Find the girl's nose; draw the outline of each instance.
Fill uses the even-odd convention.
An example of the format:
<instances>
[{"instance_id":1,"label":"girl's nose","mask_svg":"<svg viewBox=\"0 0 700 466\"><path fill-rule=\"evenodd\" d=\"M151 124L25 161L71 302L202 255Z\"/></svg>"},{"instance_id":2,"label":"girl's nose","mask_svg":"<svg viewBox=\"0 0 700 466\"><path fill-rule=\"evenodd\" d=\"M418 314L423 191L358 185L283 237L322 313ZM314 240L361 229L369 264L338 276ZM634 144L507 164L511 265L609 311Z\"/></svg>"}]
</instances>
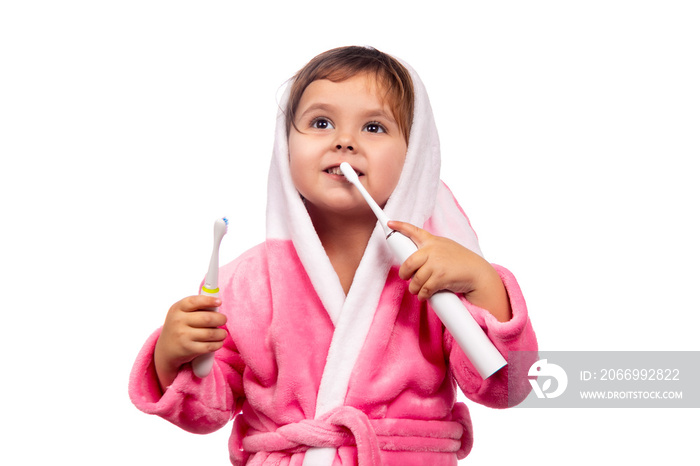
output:
<instances>
[{"instance_id":1,"label":"girl's nose","mask_svg":"<svg viewBox=\"0 0 700 466\"><path fill-rule=\"evenodd\" d=\"M350 134L346 133L341 133L343 134L339 134L335 142L335 149L339 151L346 150L350 151L354 151L356 147L355 142Z\"/></svg>"}]
</instances>

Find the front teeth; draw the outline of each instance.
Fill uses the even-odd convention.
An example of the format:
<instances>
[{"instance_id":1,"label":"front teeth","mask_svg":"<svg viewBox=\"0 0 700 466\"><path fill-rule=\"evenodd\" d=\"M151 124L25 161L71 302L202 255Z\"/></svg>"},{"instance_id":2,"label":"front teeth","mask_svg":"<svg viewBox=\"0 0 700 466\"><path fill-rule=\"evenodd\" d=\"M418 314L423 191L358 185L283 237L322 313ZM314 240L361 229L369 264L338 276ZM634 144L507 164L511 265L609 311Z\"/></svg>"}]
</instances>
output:
<instances>
[{"instance_id":1,"label":"front teeth","mask_svg":"<svg viewBox=\"0 0 700 466\"><path fill-rule=\"evenodd\" d=\"M331 174L344 176L343 172L342 171L339 166L335 166L337 167L332 167L325 170L325 172ZM355 171L359 177L363 175L363 173L356 170Z\"/></svg>"}]
</instances>

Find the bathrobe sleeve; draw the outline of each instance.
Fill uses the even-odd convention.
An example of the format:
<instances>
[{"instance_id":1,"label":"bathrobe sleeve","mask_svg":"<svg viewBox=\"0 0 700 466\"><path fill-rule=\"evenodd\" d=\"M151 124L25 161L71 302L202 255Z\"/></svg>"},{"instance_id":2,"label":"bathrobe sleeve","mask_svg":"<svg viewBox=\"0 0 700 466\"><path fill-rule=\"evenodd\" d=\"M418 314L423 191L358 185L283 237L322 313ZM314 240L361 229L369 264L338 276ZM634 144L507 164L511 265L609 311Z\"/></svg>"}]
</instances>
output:
<instances>
[{"instance_id":1,"label":"bathrobe sleeve","mask_svg":"<svg viewBox=\"0 0 700 466\"><path fill-rule=\"evenodd\" d=\"M508 351L537 351L537 340L528 316L525 301L517 281L510 271L498 265L494 265L507 291L512 311L512 319L507 322L500 322L486 310L470 303L465 298L463 301L477 322L485 331L487 335L504 357L508 360ZM524 400L531 388L525 379L519 386L511 386L509 394L508 373L508 365L483 381L480 375L446 329L444 339L445 349L453 375L465 395L471 400L493 408L507 408Z\"/></svg>"},{"instance_id":2,"label":"bathrobe sleeve","mask_svg":"<svg viewBox=\"0 0 700 466\"><path fill-rule=\"evenodd\" d=\"M157 329L148 339L139 353L132 369L129 384L129 393L131 400L137 408L146 413L158 415L189 432L202 434L212 432L224 426L240 408L243 400L242 379L243 363L230 337L227 336L224 347L217 351L214 365L212 371L207 377L200 379L193 374L190 364L184 365L173 382L162 394L155 369L153 354L161 329Z\"/></svg>"},{"instance_id":3,"label":"bathrobe sleeve","mask_svg":"<svg viewBox=\"0 0 700 466\"><path fill-rule=\"evenodd\" d=\"M222 427L240 411L244 400L243 383L243 375L246 365L231 334L230 325L236 325L237 319L234 311L241 303L236 299L237 290L246 285L242 280L250 271L247 267L252 259L257 259L260 248L253 248L219 270L220 297L223 305L218 309L227 316L227 335L222 348L216 351L213 368L208 376L201 379L194 375L190 364L184 365L173 382L163 393L158 382L154 361L154 350L162 329L153 332L140 351L133 366L129 382L129 395L134 405L143 412L160 416L187 431L202 434L213 432Z\"/></svg>"}]
</instances>

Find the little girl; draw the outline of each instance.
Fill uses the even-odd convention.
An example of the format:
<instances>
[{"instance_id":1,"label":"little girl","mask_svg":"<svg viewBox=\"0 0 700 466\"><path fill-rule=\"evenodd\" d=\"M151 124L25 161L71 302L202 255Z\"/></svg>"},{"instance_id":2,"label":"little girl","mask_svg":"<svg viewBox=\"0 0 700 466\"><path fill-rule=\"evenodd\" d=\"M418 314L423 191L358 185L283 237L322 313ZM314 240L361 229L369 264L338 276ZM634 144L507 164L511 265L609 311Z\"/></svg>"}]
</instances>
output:
<instances>
[{"instance_id":1,"label":"little girl","mask_svg":"<svg viewBox=\"0 0 700 466\"><path fill-rule=\"evenodd\" d=\"M472 426L466 405L455 402L457 384L469 399L493 407L507 407L509 398L506 367L484 381L425 300L443 288L458 293L469 310L505 358L510 350L536 350L537 346L522 294L512 273L483 259L474 233L458 203L439 178L439 143L427 95L418 75L395 59L372 48L344 47L318 55L296 74L282 99L268 184L267 240L220 269L220 298L190 296L172 305L162 327L149 338L137 359L130 378L130 398L140 410L161 416L188 431L207 434L221 427L235 416L229 447L233 465L456 465L472 448ZM337 167L348 161L372 196L394 220L390 226L410 237L420 248L402 264L395 264L376 219L356 188L347 182ZM200 354L216 351L213 372L201 380L193 374L189 362ZM219 306L218 313L206 309Z\"/></svg>"}]
</instances>

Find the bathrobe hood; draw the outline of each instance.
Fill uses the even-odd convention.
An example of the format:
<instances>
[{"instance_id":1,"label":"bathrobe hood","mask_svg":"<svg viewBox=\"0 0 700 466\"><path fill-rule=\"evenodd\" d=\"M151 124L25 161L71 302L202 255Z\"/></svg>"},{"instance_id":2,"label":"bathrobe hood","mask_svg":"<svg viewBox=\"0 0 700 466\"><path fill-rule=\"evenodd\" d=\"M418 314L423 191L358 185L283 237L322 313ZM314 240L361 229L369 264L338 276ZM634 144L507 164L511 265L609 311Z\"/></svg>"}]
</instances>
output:
<instances>
[{"instance_id":1,"label":"bathrobe hood","mask_svg":"<svg viewBox=\"0 0 700 466\"><path fill-rule=\"evenodd\" d=\"M291 240L308 275L335 328L317 402L316 417L320 416L343 403L350 375L368 331L389 270L395 262L386 243L381 225L376 225L347 296L344 291L316 233L302 200L293 183L290 171L285 114L291 81L282 95L276 126L275 139L268 183L267 220L267 239ZM440 180L440 145L431 107L424 85L414 70L404 62L412 77L415 95L414 114L405 163L397 186L383 209L391 219L405 221L424 228L434 234L451 238L477 253L481 254L475 234L462 210L448 189Z\"/></svg>"}]
</instances>

